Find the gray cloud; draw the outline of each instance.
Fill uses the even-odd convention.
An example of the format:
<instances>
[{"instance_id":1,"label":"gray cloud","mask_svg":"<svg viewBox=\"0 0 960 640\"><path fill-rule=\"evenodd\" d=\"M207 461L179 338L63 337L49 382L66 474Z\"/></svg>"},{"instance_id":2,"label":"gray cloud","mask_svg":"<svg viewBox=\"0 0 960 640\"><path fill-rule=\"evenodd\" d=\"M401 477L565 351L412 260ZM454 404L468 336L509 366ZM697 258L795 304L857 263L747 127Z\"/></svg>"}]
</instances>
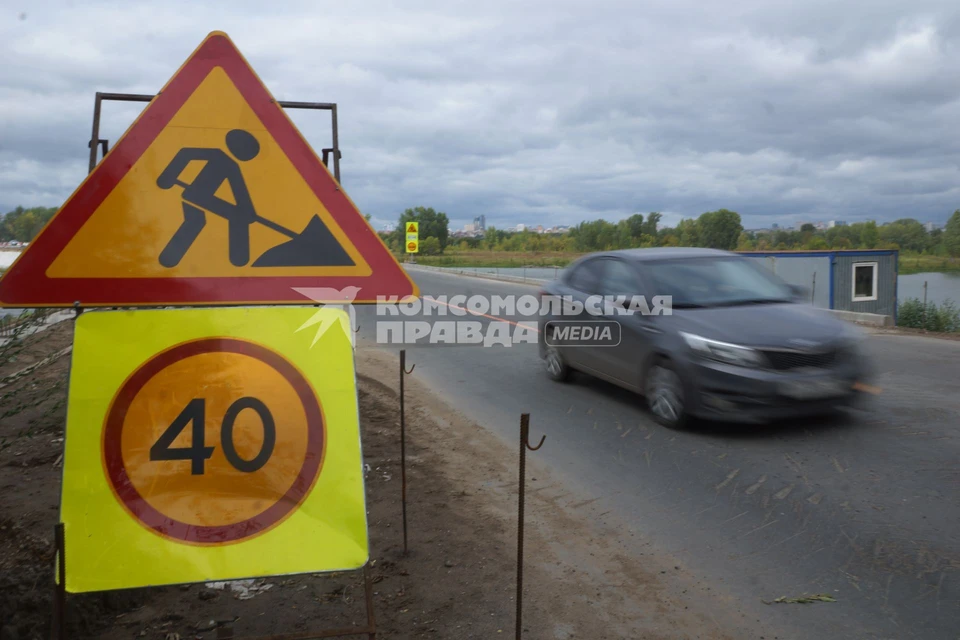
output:
<instances>
[{"instance_id":1,"label":"gray cloud","mask_svg":"<svg viewBox=\"0 0 960 640\"><path fill-rule=\"evenodd\" d=\"M443 210L459 225L482 213L495 225L571 223L598 217L617 219L638 211L661 210L669 223L723 206L741 212L748 226L813 219L892 219L905 216L942 222L960 203L960 143L954 133L960 120L960 9L955 2L878 0L867 6L852 0L692 2L688 0L584 2L364 2L323 7L305 0L276 8L253 2L233 2L227 16L222 8L175 0L158 5L96 0L89 2L36 2L6 9L0 23L0 211L21 204L58 205L84 177L94 91L156 92L211 29L227 30L278 99L335 101L339 104L344 186L358 205L379 223L393 221L404 208L423 204ZM292 113L292 117L316 150L329 145L329 121L319 113ZM104 111L103 135L114 142L139 112L133 105L110 105Z\"/></svg>"}]
</instances>

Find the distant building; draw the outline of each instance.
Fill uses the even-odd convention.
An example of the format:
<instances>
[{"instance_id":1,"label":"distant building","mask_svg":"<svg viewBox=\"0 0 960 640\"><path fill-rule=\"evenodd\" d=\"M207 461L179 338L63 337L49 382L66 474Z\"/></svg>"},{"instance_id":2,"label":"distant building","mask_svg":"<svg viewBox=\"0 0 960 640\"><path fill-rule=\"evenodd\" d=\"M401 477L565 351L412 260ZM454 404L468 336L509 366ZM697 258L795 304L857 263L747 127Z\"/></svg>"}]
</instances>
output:
<instances>
[{"instance_id":1,"label":"distant building","mask_svg":"<svg viewBox=\"0 0 960 640\"><path fill-rule=\"evenodd\" d=\"M840 226L847 226L847 222L842 220L832 220L827 223L827 228L832 228Z\"/></svg>"},{"instance_id":2,"label":"distant building","mask_svg":"<svg viewBox=\"0 0 960 640\"><path fill-rule=\"evenodd\" d=\"M780 229L780 227L778 223L773 223L771 226L771 230L773 230L775 231Z\"/></svg>"},{"instance_id":3,"label":"distant building","mask_svg":"<svg viewBox=\"0 0 960 640\"><path fill-rule=\"evenodd\" d=\"M473 232L477 229L476 224L466 224L464 228L464 231L469 232Z\"/></svg>"},{"instance_id":4,"label":"distant building","mask_svg":"<svg viewBox=\"0 0 960 640\"><path fill-rule=\"evenodd\" d=\"M897 312L897 267L899 254L897 250L831 250L814 252L801 250L788 251L741 251L740 254L756 261L789 283L803 287L810 303L819 308L875 314L887 316L884 322L888 326L896 324Z\"/></svg>"},{"instance_id":5,"label":"distant building","mask_svg":"<svg viewBox=\"0 0 960 640\"><path fill-rule=\"evenodd\" d=\"M924 226L927 232L931 232L933 231L941 228L941 225L931 222L927 222Z\"/></svg>"},{"instance_id":6,"label":"distant building","mask_svg":"<svg viewBox=\"0 0 960 640\"><path fill-rule=\"evenodd\" d=\"M477 231L484 231L486 228L485 215L482 214L474 218L473 225L473 229Z\"/></svg>"},{"instance_id":7,"label":"distant building","mask_svg":"<svg viewBox=\"0 0 960 640\"><path fill-rule=\"evenodd\" d=\"M522 232L526 230L526 225L521 223L516 225L516 231L518 232Z\"/></svg>"}]
</instances>

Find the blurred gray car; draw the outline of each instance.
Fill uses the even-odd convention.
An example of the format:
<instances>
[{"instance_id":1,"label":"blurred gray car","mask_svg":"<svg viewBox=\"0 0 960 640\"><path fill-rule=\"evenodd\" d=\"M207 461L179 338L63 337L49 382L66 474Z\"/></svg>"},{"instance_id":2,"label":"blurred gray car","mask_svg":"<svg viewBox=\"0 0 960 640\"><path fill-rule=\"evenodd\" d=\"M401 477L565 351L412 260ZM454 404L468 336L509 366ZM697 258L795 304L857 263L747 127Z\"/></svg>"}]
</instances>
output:
<instances>
[{"instance_id":1,"label":"blurred gray car","mask_svg":"<svg viewBox=\"0 0 960 640\"><path fill-rule=\"evenodd\" d=\"M582 257L540 291L541 298L550 298L550 311L540 317L540 353L549 377L564 382L575 369L642 394L656 421L678 429L692 417L745 422L765 422L786 417L821 414L855 403L863 394L858 390L868 379L869 366L862 349L863 331L805 302L805 293L752 261L732 252L695 248L655 248L597 253Z\"/></svg>"}]
</instances>

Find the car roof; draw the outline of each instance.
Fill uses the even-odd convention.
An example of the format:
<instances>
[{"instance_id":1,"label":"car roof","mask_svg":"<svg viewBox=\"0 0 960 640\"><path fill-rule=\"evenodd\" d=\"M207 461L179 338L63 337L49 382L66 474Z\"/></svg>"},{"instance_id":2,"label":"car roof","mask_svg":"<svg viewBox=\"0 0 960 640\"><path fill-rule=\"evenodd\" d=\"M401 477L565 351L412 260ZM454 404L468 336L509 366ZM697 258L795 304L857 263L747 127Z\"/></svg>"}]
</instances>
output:
<instances>
[{"instance_id":1,"label":"car roof","mask_svg":"<svg viewBox=\"0 0 960 640\"><path fill-rule=\"evenodd\" d=\"M655 248L645 248L627 249L592 253L584 256L579 261L599 257L615 257L633 261L650 261L683 258L690 258L714 256L733 256L738 255L727 251L706 248L688 247L659 247Z\"/></svg>"}]
</instances>

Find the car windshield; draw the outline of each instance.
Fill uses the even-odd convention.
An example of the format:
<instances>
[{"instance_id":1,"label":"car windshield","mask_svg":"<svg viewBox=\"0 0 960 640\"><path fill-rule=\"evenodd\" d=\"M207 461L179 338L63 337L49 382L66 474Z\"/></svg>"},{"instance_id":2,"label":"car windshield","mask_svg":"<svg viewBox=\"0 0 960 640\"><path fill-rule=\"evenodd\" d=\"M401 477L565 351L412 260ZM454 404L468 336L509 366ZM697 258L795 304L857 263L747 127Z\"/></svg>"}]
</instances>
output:
<instances>
[{"instance_id":1,"label":"car windshield","mask_svg":"<svg viewBox=\"0 0 960 640\"><path fill-rule=\"evenodd\" d=\"M774 275L744 258L721 256L680 260L667 260L650 262L647 270L654 285L653 295L672 296L672 305L676 308L688 308L789 302L792 298L792 292L788 285Z\"/></svg>"}]
</instances>

